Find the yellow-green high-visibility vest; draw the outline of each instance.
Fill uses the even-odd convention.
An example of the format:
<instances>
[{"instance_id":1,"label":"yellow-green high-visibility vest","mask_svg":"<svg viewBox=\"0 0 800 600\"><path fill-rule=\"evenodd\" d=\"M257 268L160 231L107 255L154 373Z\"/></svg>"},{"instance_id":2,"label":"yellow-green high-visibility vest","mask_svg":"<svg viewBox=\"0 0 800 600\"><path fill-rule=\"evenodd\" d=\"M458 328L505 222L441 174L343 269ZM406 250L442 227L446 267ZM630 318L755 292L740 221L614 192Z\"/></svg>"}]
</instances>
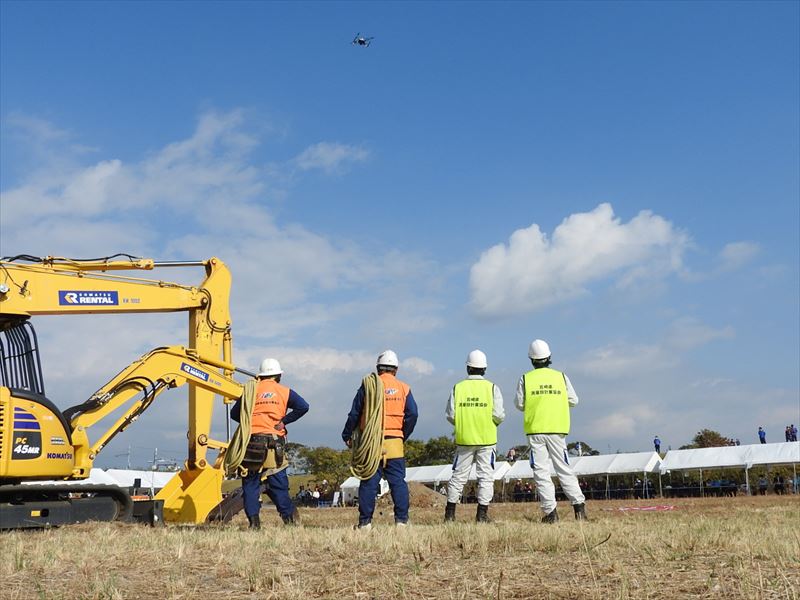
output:
<instances>
[{"instance_id":1,"label":"yellow-green high-visibility vest","mask_svg":"<svg viewBox=\"0 0 800 600\"><path fill-rule=\"evenodd\" d=\"M455 430L456 444L468 446L479 445L483 446L497 444L497 427L493 420L493 382L483 379L465 379L454 386L455 423Z\"/></svg>"},{"instance_id":2,"label":"yellow-green high-visibility vest","mask_svg":"<svg viewBox=\"0 0 800 600\"><path fill-rule=\"evenodd\" d=\"M528 372L524 376L525 403L524 408L524 425L526 434L543 434L547 433L568 434L570 427L570 416L566 385L563 373L549 368L538 368Z\"/></svg>"}]
</instances>

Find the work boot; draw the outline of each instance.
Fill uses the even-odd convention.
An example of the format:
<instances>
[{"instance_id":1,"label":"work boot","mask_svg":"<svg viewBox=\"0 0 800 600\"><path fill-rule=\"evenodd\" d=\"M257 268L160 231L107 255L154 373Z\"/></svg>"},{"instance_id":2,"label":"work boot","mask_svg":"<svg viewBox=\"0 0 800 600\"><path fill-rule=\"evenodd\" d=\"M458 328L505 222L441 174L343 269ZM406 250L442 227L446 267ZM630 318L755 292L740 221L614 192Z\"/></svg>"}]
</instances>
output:
<instances>
[{"instance_id":1,"label":"work boot","mask_svg":"<svg viewBox=\"0 0 800 600\"><path fill-rule=\"evenodd\" d=\"M573 507L576 520L582 520L586 521L588 519L585 508L585 503L574 504Z\"/></svg>"},{"instance_id":2,"label":"work boot","mask_svg":"<svg viewBox=\"0 0 800 600\"><path fill-rule=\"evenodd\" d=\"M556 507L551 512L542 517L541 522L551 524L558 522L559 519Z\"/></svg>"},{"instance_id":3,"label":"work boot","mask_svg":"<svg viewBox=\"0 0 800 600\"><path fill-rule=\"evenodd\" d=\"M455 521L456 515L456 510L457 504L452 502L447 502L445 511L444 522L450 522Z\"/></svg>"},{"instance_id":4,"label":"work boot","mask_svg":"<svg viewBox=\"0 0 800 600\"><path fill-rule=\"evenodd\" d=\"M259 515L257 514L253 516L248 516L249 526L250 529L255 529L257 530L261 528L260 519Z\"/></svg>"},{"instance_id":5,"label":"work boot","mask_svg":"<svg viewBox=\"0 0 800 600\"><path fill-rule=\"evenodd\" d=\"M298 510L295 508L291 514L282 517L284 524L289 526L298 525L300 524L300 518Z\"/></svg>"},{"instance_id":6,"label":"work boot","mask_svg":"<svg viewBox=\"0 0 800 600\"><path fill-rule=\"evenodd\" d=\"M484 505L478 504L476 514L476 522L481 523L487 523L492 522L488 515L488 511L489 505Z\"/></svg>"},{"instance_id":7,"label":"work boot","mask_svg":"<svg viewBox=\"0 0 800 600\"><path fill-rule=\"evenodd\" d=\"M354 529L359 531L366 532L371 531L372 527L371 521L363 524L359 523L358 525L354 526Z\"/></svg>"}]
</instances>

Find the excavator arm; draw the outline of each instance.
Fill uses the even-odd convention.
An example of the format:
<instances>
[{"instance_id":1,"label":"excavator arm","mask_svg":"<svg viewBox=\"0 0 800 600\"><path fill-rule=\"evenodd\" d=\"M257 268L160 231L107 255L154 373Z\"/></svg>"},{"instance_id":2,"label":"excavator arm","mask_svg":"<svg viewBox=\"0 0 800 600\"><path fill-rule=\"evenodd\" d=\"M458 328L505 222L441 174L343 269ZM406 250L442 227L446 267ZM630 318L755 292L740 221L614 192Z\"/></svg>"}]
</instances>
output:
<instances>
[{"instance_id":1,"label":"excavator arm","mask_svg":"<svg viewBox=\"0 0 800 600\"><path fill-rule=\"evenodd\" d=\"M166 520L201 523L210 509L219 501L222 471L207 462L208 449L224 450L226 443L213 440L209 436L216 395L220 395L229 402L241 394L240 386L233 379L231 320L229 310L231 275L224 263L217 258L186 262L161 262L124 255L88 260L20 255L0 259L0 330L12 339L7 345L23 348L21 352L5 351L0 338L0 482L45 479L47 474L66 479L86 478L96 455L115 435L126 428L165 389L188 383L188 456L183 470L158 494L163 500ZM181 311L189 313L188 347L174 346L156 349L127 367L87 401L62 413L46 398L37 349L26 340L36 337L27 319L40 315L101 314ZM196 286L143 277L128 272L184 268L203 267L206 278ZM87 438L87 428L120 409L114 424L92 442ZM44 444L26 443L39 438L53 440L61 446L34 458L33 449L43 453ZM17 431L16 427L34 427L24 419L34 420L43 418L42 431ZM19 459L25 459L24 475L14 474ZM35 464L49 455L54 458L37 470ZM53 435L44 435L48 427L55 427ZM13 403L24 398L24 408ZM8 410L14 409L3 417L3 406ZM141 393L140 400L127 404Z\"/></svg>"},{"instance_id":2,"label":"excavator arm","mask_svg":"<svg viewBox=\"0 0 800 600\"><path fill-rule=\"evenodd\" d=\"M225 403L231 403L241 397L243 388L241 384L219 373L218 369L229 371L237 370L233 365L208 357L203 357L193 350L180 346L155 348L124 369L83 403L65 410L63 414L70 424L75 455L74 477L87 477L94 458L117 434L123 431L141 415L163 391L189 384L223 397ZM98 438L90 442L87 436L89 428L121 409L116 419ZM211 439L209 429L199 432L198 443L207 448L221 450L227 448L227 442Z\"/></svg>"},{"instance_id":3,"label":"excavator arm","mask_svg":"<svg viewBox=\"0 0 800 600\"><path fill-rule=\"evenodd\" d=\"M81 260L50 256L42 258L23 255L0 259L0 328L4 320L19 319L34 315L51 315L185 311L189 313L189 331L188 346L204 356L219 359L226 363L232 363L232 342L229 306L231 275L225 264L216 257L204 261L162 262L122 255L101 259ZM199 436L209 428L214 396L212 391L192 386L189 391L188 413L189 431L189 450L188 461L190 468L206 464L206 446L199 443ZM121 271L151 271L155 269L203 267L207 276L197 287L160 280L122 275ZM225 376L231 376L233 371L225 371Z\"/></svg>"}]
</instances>

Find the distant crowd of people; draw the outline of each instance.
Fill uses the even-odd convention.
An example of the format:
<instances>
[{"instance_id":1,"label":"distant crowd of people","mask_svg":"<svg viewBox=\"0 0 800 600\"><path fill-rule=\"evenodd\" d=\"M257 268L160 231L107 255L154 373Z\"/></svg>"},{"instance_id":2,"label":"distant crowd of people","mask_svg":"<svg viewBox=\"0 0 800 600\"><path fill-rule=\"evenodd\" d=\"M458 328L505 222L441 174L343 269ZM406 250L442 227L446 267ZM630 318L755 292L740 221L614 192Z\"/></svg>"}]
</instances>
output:
<instances>
[{"instance_id":1,"label":"distant crowd of people","mask_svg":"<svg viewBox=\"0 0 800 600\"><path fill-rule=\"evenodd\" d=\"M327 480L323 480L321 483L307 486L301 485L298 492L295 496L295 502L301 506L310 507L331 506L333 502L335 493L334 487L330 485Z\"/></svg>"},{"instance_id":2,"label":"distant crowd of people","mask_svg":"<svg viewBox=\"0 0 800 600\"><path fill-rule=\"evenodd\" d=\"M778 474L773 477L773 492L777 495L782 495L788 493L797 493L797 488L800 487L800 476L792 482L791 478L788 485L783 476ZM762 475L758 480L758 491L759 495L766 495L769 487L769 482L766 476Z\"/></svg>"},{"instance_id":3,"label":"distant crowd of people","mask_svg":"<svg viewBox=\"0 0 800 600\"><path fill-rule=\"evenodd\" d=\"M790 424L785 426L785 442L798 442L798 429L794 424ZM758 429L758 436L760 444L766 444L766 432L763 427L760 426Z\"/></svg>"}]
</instances>

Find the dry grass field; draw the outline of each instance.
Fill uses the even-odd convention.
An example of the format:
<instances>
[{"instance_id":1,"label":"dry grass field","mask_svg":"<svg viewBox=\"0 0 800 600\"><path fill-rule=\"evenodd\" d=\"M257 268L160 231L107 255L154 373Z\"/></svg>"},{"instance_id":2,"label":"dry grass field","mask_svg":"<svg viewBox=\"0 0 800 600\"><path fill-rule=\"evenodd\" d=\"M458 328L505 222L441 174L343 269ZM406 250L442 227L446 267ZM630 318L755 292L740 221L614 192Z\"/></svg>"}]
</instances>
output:
<instances>
[{"instance_id":1,"label":"dry grass field","mask_svg":"<svg viewBox=\"0 0 800 600\"><path fill-rule=\"evenodd\" d=\"M270 506L263 510L265 528L258 532L246 531L243 516L226 526L150 528L123 524L88 524L43 531L1 533L0 595L3 599L252 598L296 599L325 598L381 599L386 598L467 599L590 598L798 598L800 591L800 499L796 496L745 498L691 499L589 503L590 523L574 522L569 505L558 507L564 518L557 526L540 525L534 504L493 505L494 524L474 525L474 505L459 507L459 523L443 525L441 507L412 507L412 527L397 530L391 523L391 509L383 505L371 532L352 531L356 509L302 509L303 527L283 528ZM621 511L621 507L657 505L674 504L674 510L663 512Z\"/></svg>"}]
</instances>

